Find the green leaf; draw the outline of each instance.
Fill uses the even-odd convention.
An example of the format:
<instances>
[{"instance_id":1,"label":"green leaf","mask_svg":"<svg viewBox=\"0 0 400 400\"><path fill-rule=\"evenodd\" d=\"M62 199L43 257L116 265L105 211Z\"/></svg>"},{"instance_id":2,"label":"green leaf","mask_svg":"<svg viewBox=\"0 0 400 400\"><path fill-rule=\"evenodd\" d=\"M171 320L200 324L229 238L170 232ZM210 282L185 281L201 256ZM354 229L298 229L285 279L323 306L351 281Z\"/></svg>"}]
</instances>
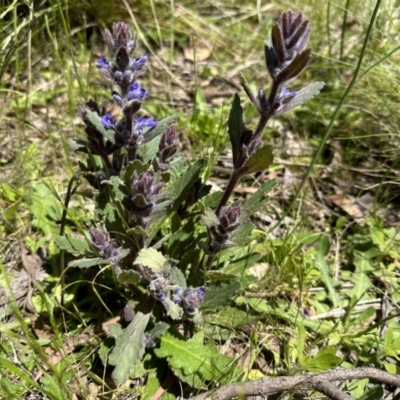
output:
<instances>
[{"instance_id":1,"label":"green leaf","mask_svg":"<svg viewBox=\"0 0 400 400\"><path fill-rule=\"evenodd\" d=\"M184 289L187 287L185 276L181 270L179 269L181 268L173 267L172 266L170 274L172 285L177 285Z\"/></svg>"},{"instance_id":2,"label":"green leaf","mask_svg":"<svg viewBox=\"0 0 400 400\"><path fill-rule=\"evenodd\" d=\"M205 165L205 160L197 160L188 167L186 162L175 165L171 170L171 180L169 184L167 193L168 197L175 199L173 208L174 212L190 194L190 191L194 189L193 186L195 182L199 179L200 173L202 169Z\"/></svg>"},{"instance_id":3,"label":"green leaf","mask_svg":"<svg viewBox=\"0 0 400 400\"><path fill-rule=\"evenodd\" d=\"M231 235L231 241L237 246L243 246L247 244L251 241L251 235L255 227L252 223L249 222L242 226L241 226L233 231Z\"/></svg>"},{"instance_id":4,"label":"green leaf","mask_svg":"<svg viewBox=\"0 0 400 400\"><path fill-rule=\"evenodd\" d=\"M117 176L113 176L108 180L103 181L103 182L111 185L112 187L113 192L118 200L123 201L129 193L129 191L122 180Z\"/></svg>"},{"instance_id":5,"label":"green leaf","mask_svg":"<svg viewBox=\"0 0 400 400\"><path fill-rule=\"evenodd\" d=\"M287 323L293 324L299 326L302 322L305 327L317 332L322 335L326 332L331 332L333 327L333 323L329 321L317 321L304 318L300 313L298 308L294 306L290 306L289 308L282 308L274 307L267 303L264 299L246 298L242 296L235 297L235 303L240 306L244 306L251 307L255 312L271 315L284 321Z\"/></svg>"},{"instance_id":6,"label":"green leaf","mask_svg":"<svg viewBox=\"0 0 400 400\"><path fill-rule=\"evenodd\" d=\"M207 195L200 200L198 204L201 211L204 211L207 207L212 209L216 209L220 202L223 195L223 192L219 191L220 192L214 192Z\"/></svg>"},{"instance_id":7,"label":"green leaf","mask_svg":"<svg viewBox=\"0 0 400 400\"><path fill-rule=\"evenodd\" d=\"M203 305L200 307L201 311L208 312L222 308L225 305L230 301L234 299L233 298L240 289L240 282L236 281L233 281L229 283L216 286L208 286L207 289L206 294Z\"/></svg>"},{"instance_id":8,"label":"green leaf","mask_svg":"<svg viewBox=\"0 0 400 400\"><path fill-rule=\"evenodd\" d=\"M339 286L339 282L332 277L330 269L324 258L328 253L330 248L330 244L329 239L327 235L322 235L319 240L315 248L315 252L316 262L318 266L321 273L321 278L328 291L330 300L335 308L339 307L340 299L335 287Z\"/></svg>"},{"instance_id":9,"label":"green leaf","mask_svg":"<svg viewBox=\"0 0 400 400\"><path fill-rule=\"evenodd\" d=\"M205 381L217 381L221 383L227 383L235 380L235 375L237 376L242 371L238 371L236 365L232 359L220 354L212 342L204 345L204 332L198 332L190 340L183 340L169 333L165 334L162 338L160 348L154 350L157 356L163 358L167 358L168 362L174 373L186 382L195 387L203 387Z\"/></svg>"},{"instance_id":10,"label":"green leaf","mask_svg":"<svg viewBox=\"0 0 400 400\"><path fill-rule=\"evenodd\" d=\"M109 357L109 364L116 366L112 374L112 378L117 385L123 384L129 376L129 374L134 366L142 357L145 351L143 343L143 335L149 321L151 314L145 314L138 312L126 329L124 329L122 334L117 337L116 344Z\"/></svg>"},{"instance_id":11,"label":"green leaf","mask_svg":"<svg viewBox=\"0 0 400 400\"><path fill-rule=\"evenodd\" d=\"M91 268L89 267L91 267L103 264L110 264L110 261L106 259L102 258L84 258L82 259L76 260L68 263L68 267Z\"/></svg>"},{"instance_id":12,"label":"green leaf","mask_svg":"<svg viewBox=\"0 0 400 400\"><path fill-rule=\"evenodd\" d=\"M164 322L157 322L155 326L153 328L149 333L148 336L148 340L154 341L156 339L161 337L162 336L169 330L170 326L170 325Z\"/></svg>"},{"instance_id":13,"label":"green leaf","mask_svg":"<svg viewBox=\"0 0 400 400\"><path fill-rule=\"evenodd\" d=\"M96 129L101 134L112 143L115 144L115 131L111 129L107 129L102 123L101 120L101 116L97 114L97 112L92 111L86 108L85 109L85 116Z\"/></svg>"},{"instance_id":14,"label":"green leaf","mask_svg":"<svg viewBox=\"0 0 400 400\"><path fill-rule=\"evenodd\" d=\"M237 172L239 176L241 176L257 172L261 172L265 170L272 164L273 160L273 147L270 145L264 145L256 150L246 161L244 165Z\"/></svg>"},{"instance_id":15,"label":"green leaf","mask_svg":"<svg viewBox=\"0 0 400 400\"><path fill-rule=\"evenodd\" d=\"M341 363L342 359L336 355L336 348L332 347L328 347L319 351L315 357L310 361L304 365L305 369L311 372L315 372L316 373L320 372L336 367Z\"/></svg>"},{"instance_id":16,"label":"green leaf","mask_svg":"<svg viewBox=\"0 0 400 400\"><path fill-rule=\"evenodd\" d=\"M177 304L175 303L168 297L161 301L161 302L167 312L168 316L172 318L174 320L181 320L183 315L183 309Z\"/></svg>"},{"instance_id":17,"label":"green leaf","mask_svg":"<svg viewBox=\"0 0 400 400\"><path fill-rule=\"evenodd\" d=\"M223 273L236 275L237 277L241 277L246 269L248 269L255 265L259 261L262 256L258 253L248 253L243 256L231 259L227 265L221 270ZM231 249L234 251L235 253L235 249Z\"/></svg>"},{"instance_id":18,"label":"green leaf","mask_svg":"<svg viewBox=\"0 0 400 400\"><path fill-rule=\"evenodd\" d=\"M63 209L61 202L44 182L38 182L33 186L33 190L30 196L30 209L35 218L33 219L32 224L35 227L39 229L46 234L56 234L59 232L58 221L60 221L62 217Z\"/></svg>"},{"instance_id":19,"label":"green leaf","mask_svg":"<svg viewBox=\"0 0 400 400\"><path fill-rule=\"evenodd\" d=\"M240 218L240 223L246 222L249 218L251 216L255 213L259 211L269 200L269 198L266 194L278 186L277 180L273 179L267 181L263 183L259 189L249 198L248 198L243 206L242 212Z\"/></svg>"},{"instance_id":20,"label":"green leaf","mask_svg":"<svg viewBox=\"0 0 400 400\"><path fill-rule=\"evenodd\" d=\"M68 140L67 143L70 149L74 151L79 151L84 153L88 153L88 145L86 141L82 140Z\"/></svg>"},{"instance_id":21,"label":"green leaf","mask_svg":"<svg viewBox=\"0 0 400 400\"><path fill-rule=\"evenodd\" d=\"M55 236L55 243L57 247L70 253L76 256L82 255L88 252L92 251L89 244L86 240L80 239L71 235L67 234L63 236Z\"/></svg>"},{"instance_id":22,"label":"green leaf","mask_svg":"<svg viewBox=\"0 0 400 400\"><path fill-rule=\"evenodd\" d=\"M210 208L206 208L203 212L203 214L201 217L201 223L207 227L209 228L212 227L216 226L219 224L219 220L214 211Z\"/></svg>"},{"instance_id":23,"label":"green leaf","mask_svg":"<svg viewBox=\"0 0 400 400\"><path fill-rule=\"evenodd\" d=\"M124 270L118 275L117 280L119 283L124 284L124 283L136 285L141 279L141 275L138 272L131 269L128 270Z\"/></svg>"},{"instance_id":24,"label":"green leaf","mask_svg":"<svg viewBox=\"0 0 400 400\"><path fill-rule=\"evenodd\" d=\"M230 139L232 145L233 159L234 165L238 158L239 153L241 149L241 138L244 131L245 127L243 120L243 109L240 102L240 97L235 93L232 100L232 105L230 111L228 122L228 131Z\"/></svg>"},{"instance_id":25,"label":"green leaf","mask_svg":"<svg viewBox=\"0 0 400 400\"><path fill-rule=\"evenodd\" d=\"M253 317L246 312L237 308L231 307L225 307L217 313L213 313L205 315L204 318L205 322L227 328L232 329L237 329L243 326L249 325L257 321L259 317Z\"/></svg>"},{"instance_id":26,"label":"green leaf","mask_svg":"<svg viewBox=\"0 0 400 400\"><path fill-rule=\"evenodd\" d=\"M159 273L166 263L167 259L163 256L161 252L151 248L145 248L140 251L137 257L134 262L134 264L140 264L149 268L155 273Z\"/></svg>"},{"instance_id":27,"label":"green leaf","mask_svg":"<svg viewBox=\"0 0 400 400\"><path fill-rule=\"evenodd\" d=\"M395 365L397 364L393 364L386 362L383 363L386 371L393 374L400 375L400 366Z\"/></svg>"}]
</instances>

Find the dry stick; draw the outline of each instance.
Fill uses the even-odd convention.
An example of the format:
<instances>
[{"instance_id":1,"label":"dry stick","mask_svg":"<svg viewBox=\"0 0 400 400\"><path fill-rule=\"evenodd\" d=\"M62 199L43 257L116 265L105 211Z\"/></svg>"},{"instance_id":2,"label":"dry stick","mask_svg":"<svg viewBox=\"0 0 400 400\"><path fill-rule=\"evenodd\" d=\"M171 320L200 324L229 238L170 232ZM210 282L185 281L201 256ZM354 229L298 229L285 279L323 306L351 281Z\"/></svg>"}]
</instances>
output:
<instances>
[{"instance_id":1,"label":"dry stick","mask_svg":"<svg viewBox=\"0 0 400 400\"><path fill-rule=\"evenodd\" d=\"M332 384L333 381L342 381L354 379L362 379L369 378L385 384L400 387L400 376L389 373L375 368L367 367L361 367L350 370L342 368L338 368L319 374L309 374L298 376L287 377L263 378L258 380L225 385L214 391L210 391L197 396L191 397L190 400L229 400L233 397L263 395L278 393L289 390L316 390L321 392L335 400L351 400L350 396Z\"/></svg>"}]
</instances>

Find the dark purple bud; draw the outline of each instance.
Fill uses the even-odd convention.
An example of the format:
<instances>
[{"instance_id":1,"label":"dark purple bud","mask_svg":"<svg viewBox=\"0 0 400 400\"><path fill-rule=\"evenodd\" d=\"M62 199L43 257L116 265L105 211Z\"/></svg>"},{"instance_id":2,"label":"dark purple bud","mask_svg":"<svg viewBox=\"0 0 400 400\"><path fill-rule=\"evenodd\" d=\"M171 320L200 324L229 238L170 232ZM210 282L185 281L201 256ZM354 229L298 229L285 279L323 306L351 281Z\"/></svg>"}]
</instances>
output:
<instances>
[{"instance_id":1,"label":"dark purple bud","mask_svg":"<svg viewBox=\"0 0 400 400\"><path fill-rule=\"evenodd\" d=\"M308 21L303 19L303 13L294 13L290 11L279 15L278 23L273 26L271 33L272 48L268 43L265 43L265 54L267 67L271 77L279 82L287 81L297 75L306 65L309 58L309 54L304 54L307 46L311 30L308 24Z\"/></svg>"},{"instance_id":2,"label":"dark purple bud","mask_svg":"<svg viewBox=\"0 0 400 400\"><path fill-rule=\"evenodd\" d=\"M176 132L176 126L171 125L164 131L160 140L159 147L159 154L160 160L158 161L162 164L166 164L168 158L172 157L176 152L178 150L179 138Z\"/></svg>"},{"instance_id":3,"label":"dark purple bud","mask_svg":"<svg viewBox=\"0 0 400 400\"><path fill-rule=\"evenodd\" d=\"M153 297L160 301L162 301L166 299L169 285L170 285L170 279L166 277L161 273L155 273L151 278L150 284L149 284L148 288L151 293Z\"/></svg>"},{"instance_id":4,"label":"dark purple bud","mask_svg":"<svg viewBox=\"0 0 400 400\"><path fill-rule=\"evenodd\" d=\"M137 100L142 101L148 96L147 91L143 88L141 86L138 82L133 82L129 87L128 93L127 96L128 100Z\"/></svg>"},{"instance_id":5,"label":"dark purple bud","mask_svg":"<svg viewBox=\"0 0 400 400\"><path fill-rule=\"evenodd\" d=\"M275 76L275 72L276 70L279 66L279 61L275 51L273 47L270 47L266 42L265 45L265 55L267 68L272 78Z\"/></svg>"},{"instance_id":6,"label":"dark purple bud","mask_svg":"<svg viewBox=\"0 0 400 400\"><path fill-rule=\"evenodd\" d=\"M123 46L118 49L115 59L115 61L118 67L123 71L124 71L129 67L130 59L128 52L126 48L126 47Z\"/></svg>"},{"instance_id":7,"label":"dark purple bud","mask_svg":"<svg viewBox=\"0 0 400 400\"><path fill-rule=\"evenodd\" d=\"M294 13L291 10L280 15L278 22L281 28L287 53L292 58L297 54L303 51L307 46L311 30L308 24L308 21L303 19L303 15L302 12Z\"/></svg>"},{"instance_id":8,"label":"dark purple bud","mask_svg":"<svg viewBox=\"0 0 400 400\"><path fill-rule=\"evenodd\" d=\"M189 314L193 314L197 312L195 311L200 307L204 300L205 289L202 287L197 289L197 290L191 287L189 287L183 291L181 304L185 311L189 313Z\"/></svg>"},{"instance_id":9,"label":"dark purple bud","mask_svg":"<svg viewBox=\"0 0 400 400\"><path fill-rule=\"evenodd\" d=\"M131 83L134 78L134 75L132 71L130 70L126 70L123 74L123 78L124 82L128 83L127 84Z\"/></svg>"},{"instance_id":10,"label":"dark purple bud","mask_svg":"<svg viewBox=\"0 0 400 400\"><path fill-rule=\"evenodd\" d=\"M110 114L108 113L109 114L105 114L101 119L102 124L107 128L115 128L118 124L117 120Z\"/></svg>"},{"instance_id":11,"label":"dark purple bud","mask_svg":"<svg viewBox=\"0 0 400 400\"><path fill-rule=\"evenodd\" d=\"M113 75L113 79L114 79L116 83L121 83L123 80L123 73L121 71L117 70L118 71L115 71Z\"/></svg>"},{"instance_id":12,"label":"dark purple bud","mask_svg":"<svg viewBox=\"0 0 400 400\"><path fill-rule=\"evenodd\" d=\"M111 74L109 69L103 68L98 68L98 70L105 78L109 80L113 80L112 74Z\"/></svg>"},{"instance_id":13,"label":"dark purple bud","mask_svg":"<svg viewBox=\"0 0 400 400\"><path fill-rule=\"evenodd\" d=\"M154 171L150 170L137 175L136 170L134 173L131 180L131 186L135 193L141 193L148 201L150 196L154 195L159 193L163 186L163 182L156 183L154 180L155 176L154 177Z\"/></svg>"},{"instance_id":14,"label":"dark purple bud","mask_svg":"<svg viewBox=\"0 0 400 400\"><path fill-rule=\"evenodd\" d=\"M121 252L119 248L114 248L108 256L108 259L111 264L116 264L120 261L121 257Z\"/></svg>"},{"instance_id":15,"label":"dark purple bud","mask_svg":"<svg viewBox=\"0 0 400 400\"><path fill-rule=\"evenodd\" d=\"M239 224L239 220L241 213L241 208L240 203L236 202L227 208L222 208L218 217L221 226L225 232L232 232Z\"/></svg>"},{"instance_id":16,"label":"dark purple bud","mask_svg":"<svg viewBox=\"0 0 400 400\"><path fill-rule=\"evenodd\" d=\"M124 107L124 101L122 97L115 91L113 91L112 94L112 96L115 102L122 108Z\"/></svg>"},{"instance_id":17,"label":"dark purple bud","mask_svg":"<svg viewBox=\"0 0 400 400\"><path fill-rule=\"evenodd\" d=\"M110 67L110 70L113 66L112 62L108 61L106 57L104 56L103 56L97 61L96 66L98 68L102 68L109 69Z\"/></svg>"},{"instance_id":18,"label":"dark purple bud","mask_svg":"<svg viewBox=\"0 0 400 400\"><path fill-rule=\"evenodd\" d=\"M129 55L135 49L137 38L132 39L132 36L130 30L129 25L123 22L113 23L113 32L112 37L109 31L106 31L106 37L109 44L114 54L121 47L125 47Z\"/></svg>"},{"instance_id":19,"label":"dark purple bud","mask_svg":"<svg viewBox=\"0 0 400 400\"><path fill-rule=\"evenodd\" d=\"M114 249L114 241L110 239L109 232L95 228L91 228L89 231L91 238L91 244L97 251L100 256L105 256L109 257L112 253Z\"/></svg>"},{"instance_id":20,"label":"dark purple bud","mask_svg":"<svg viewBox=\"0 0 400 400\"><path fill-rule=\"evenodd\" d=\"M176 128L173 124L164 131L160 140L159 146L159 150L162 151L167 148L171 146L174 146L178 144L179 140L178 136L176 132Z\"/></svg>"}]
</instances>

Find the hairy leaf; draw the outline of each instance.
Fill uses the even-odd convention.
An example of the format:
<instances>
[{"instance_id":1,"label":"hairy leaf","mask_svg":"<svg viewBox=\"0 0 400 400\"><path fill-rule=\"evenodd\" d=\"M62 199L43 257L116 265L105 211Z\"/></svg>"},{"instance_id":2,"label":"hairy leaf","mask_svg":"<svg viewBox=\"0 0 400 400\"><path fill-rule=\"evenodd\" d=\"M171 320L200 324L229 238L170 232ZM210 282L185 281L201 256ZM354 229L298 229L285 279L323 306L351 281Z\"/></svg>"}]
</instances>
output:
<instances>
[{"instance_id":1,"label":"hairy leaf","mask_svg":"<svg viewBox=\"0 0 400 400\"><path fill-rule=\"evenodd\" d=\"M68 263L68 267L91 268L89 267L91 267L103 264L110 264L110 261L106 259L102 258L82 258L84 259L75 260L71 262Z\"/></svg>"},{"instance_id":2,"label":"hairy leaf","mask_svg":"<svg viewBox=\"0 0 400 400\"><path fill-rule=\"evenodd\" d=\"M258 318L250 315L248 312L232 307L225 307L217 313L207 314L204 318L205 322L227 328L233 329L237 329L243 326L247 326L258 321Z\"/></svg>"},{"instance_id":3,"label":"hairy leaf","mask_svg":"<svg viewBox=\"0 0 400 400\"><path fill-rule=\"evenodd\" d=\"M267 181L263 183L259 189L247 200L243 206L242 211L240 218L240 222L242 223L248 220L250 216L259 211L260 211L263 206L269 201L269 197L265 195L278 186L277 180L273 179Z\"/></svg>"},{"instance_id":4,"label":"hairy leaf","mask_svg":"<svg viewBox=\"0 0 400 400\"><path fill-rule=\"evenodd\" d=\"M324 82L315 82L297 92L295 96L288 102L279 107L273 114L281 114L287 112L296 107L303 104L307 101L313 98L320 93L320 91L324 86Z\"/></svg>"},{"instance_id":5,"label":"hairy leaf","mask_svg":"<svg viewBox=\"0 0 400 400\"><path fill-rule=\"evenodd\" d=\"M90 246L87 240L78 238L67 234L63 236L55 236L55 243L57 247L70 253L76 256L82 255L88 252L92 251Z\"/></svg>"},{"instance_id":6,"label":"hairy leaf","mask_svg":"<svg viewBox=\"0 0 400 400\"><path fill-rule=\"evenodd\" d=\"M264 145L256 150L246 161L242 168L238 170L239 177L240 176L257 172L261 172L265 170L272 164L273 160L273 147L269 145Z\"/></svg>"},{"instance_id":7,"label":"hairy leaf","mask_svg":"<svg viewBox=\"0 0 400 400\"><path fill-rule=\"evenodd\" d=\"M167 312L168 316L174 320L181 320L183 315L183 309L177 304L175 303L168 297L161 301L161 302Z\"/></svg>"},{"instance_id":8,"label":"hairy leaf","mask_svg":"<svg viewBox=\"0 0 400 400\"><path fill-rule=\"evenodd\" d=\"M139 273L138 272L131 269L127 270L124 270L119 274L117 278L118 282L122 284L126 283L131 284L137 284L141 279L141 277Z\"/></svg>"},{"instance_id":9,"label":"hairy leaf","mask_svg":"<svg viewBox=\"0 0 400 400\"><path fill-rule=\"evenodd\" d=\"M168 362L174 373L179 375L179 377L193 386L198 387L203 387L203 381L217 381L223 383L227 383L234 379L234 376L240 373L232 359L222 355L212 343L204 344L204 332L198 332L190 340L184 340L174 336L170 333L165 334L161 340L161 345L159 349L155 349L155 352L158 357L167 358Z\"/></svg>"},{"instance_id":10,"label":"hairy leaf","mask_svg":"<svg viewBox=\"0 0 400 400\"><path fill-rule=\"evenodd\" d=\"M166 263L167 259L162 255L162 253L152 248L145 248L140 251L137 257L134 262L134 264L140 264L149 268L155 273L159 273Z\"/></svg>"},{"instance_id":11,"label":"hairy leaf","mask_svg":"<svg viewBox=\"0 0 400 400\"><path fill-rule=\"evenodd\" d=\"M203 305L200 307L201 311L208 312L222 308L225 305L230 301L231 301L240 288L240 282L234 281L229 283L216 286L208 286L206 294Z\"/></svg>"},{"instance_id":12,"label":"hairy leaf","mask_svg":"<svg viewBox=\"0 0 400 400\"><path fill-rule=\"evenodd\" d=\"M255 228L253 224L249 222L249 223L243 225L233 231L231 235L231 240L234 244L238 246L242 246L249 243L251 239L251 234Z\"/></svg>"},{"instance_id":13,"label":"hairy leaf","mask_svg":"<svg viewBox=\"0 0 400 400\"><path fill-rule=\"evenodd\" d=\"M138 312L125 330L117 337L115 346L109 357L109 363L116 367L112 374L112 378L117 385L123 384L129 376L129 374L134 365L142 358L145 350L143 342L143 335L149 321L151 314L145 314Z\"/></svg>"},{"instance_id":14,"label":"hairy leaf","mask_svg":"<svg viewBox=\"0 0 400 400\"><path fill-rule=\"evenodd\" d=\"M205 165L205 160L198 160L187 167L186 163L181 163L173 167L171 173L171 179L170 183L168 187L168 196L175 199L174 203L173 210L176 210L182 203L191 193L194 189L194 183L199 179L200 173L202 169Z\"/></svg>"}]
</instances>

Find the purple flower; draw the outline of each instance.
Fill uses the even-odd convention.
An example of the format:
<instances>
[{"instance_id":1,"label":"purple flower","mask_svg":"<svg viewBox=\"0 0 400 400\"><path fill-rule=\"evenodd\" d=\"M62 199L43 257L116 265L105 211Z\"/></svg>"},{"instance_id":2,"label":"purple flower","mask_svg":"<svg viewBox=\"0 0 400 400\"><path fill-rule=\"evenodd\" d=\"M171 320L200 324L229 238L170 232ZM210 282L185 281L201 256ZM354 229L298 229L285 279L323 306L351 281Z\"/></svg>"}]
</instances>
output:
<instances>
[{"instance_id":1,"label":"purple flower","mask_svg":"<svg viewBox=\"0 0 400 400\"><path fill-rule=\"evenodd\" d=\"M145 56L139 57L137 58L132 60L130 68L135 69L142 66L146 63L148 58L147 55L143 55Z\"/></svg>"},{"instance_id":2,"label":"purple flower","mask_svg":"<svg viewBox=\"0 0 400 400\"><path fill-rule=\"evenodd\" d=\"M149 117L140 117L135 121L133 123L133 128L132 130L135 136L138 137L143 135L143 129L146 128L153 128L157 126L158 125L158 121L156 121L153 116Z\"/></svg>"},{"instance_id":3,"label":"purple flower","mask_svg":"<svg viewBox=\"0 0 400 400\"><path fill-rule=\"evenodd\" d=\"M149 116L151 117L140 117L136 120L136 124L138 127L139 125L141 129L146 128L152 128L157 126L158 125L158 121L155 120L153 116Z\"/></svg>"},{"instance_id":4,"label":"purple flower","mask_svg":"<svg viewBox=\"0 0 400 400\"><path fill-rule=\"evenodd\" d=\"M134 82L129 86L129 90L127 96L129 101L130 100L137 100L142 101L148 96L147 91L143 88L141 86L138 82Z\"/></svg>"},{"instance_id":5,"label":"purple flower","mask_svg":"<svg viewBox=\"0 0 400 400\"><path fill-rule=\"evenodd\" d=\"M118 123L116 119L110 114L108 113L109 114L105 114L101 119L102 124L107 128L114 128L116 127Z\"/></svg>"},{"instance_id":6,"label":"purple flower","mask_svg":"<svg viewBox=\"0 0 400 400\"><path fill-rule=\"evenodd\" d=\"M110 61L109 62L105 56L102 56L97 62L96 66L99 68L107 68L105 69L112 68L113 66L113 65Z\"/></svg>"},{"instance_id":7,"label":"purple flower","mask_svg":"<svg viewBox=\"0 0 400 400\"><path fill-rule=\"evenodd\" d=\"M295 91L289 91L286 86L282 85L281 88L281 93L277 97L274 104L274 109L277 110L283 105L288 103L289 102L296 96L297 92Z\"/></svg>"},{"instance_id":8,"label":"purple flower","mask_svg":"<svg viewBox=\"0 0 400 400\"><path fill-rule=\"evenodd\" d=\"M205 296L206 291L204 287L199 287L197 291L198 295L204 298Z\"/></svg>"}]
</instances>

